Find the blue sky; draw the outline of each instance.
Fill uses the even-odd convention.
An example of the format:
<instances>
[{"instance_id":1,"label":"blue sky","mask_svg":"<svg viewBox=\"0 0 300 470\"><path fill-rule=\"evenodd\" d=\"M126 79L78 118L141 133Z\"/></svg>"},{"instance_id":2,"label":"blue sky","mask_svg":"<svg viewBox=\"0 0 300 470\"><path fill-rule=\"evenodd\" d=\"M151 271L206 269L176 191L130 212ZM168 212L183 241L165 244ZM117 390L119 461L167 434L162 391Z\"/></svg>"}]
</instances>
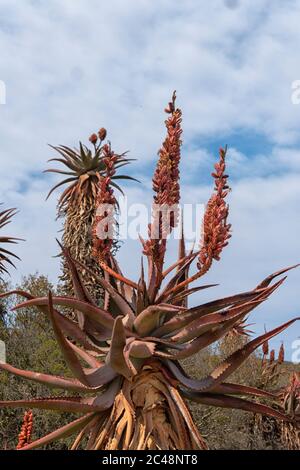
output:
<instances>
[{"instance_id":1,"label":"blue sky","mask_svg":"<svg viewBox=\"0 0 300 470\"><path fill-rule=\"evenodd\" d=\"M300 78L299 54L300 38L299 22L300 0L213 0L209 2L160 0L112 0L106 3L93 0L34 1L0 0L0 78L6 85L7 103L0 106L0 200L21 210L10 229L27 240L17 248L22 260L12 278L17 281L21 275L38 270L56 280L59 267L55 240L59 226L55 219L55 196L45 203L45 196L56 178L41 174L52 154L46 143L76 145L79 139L86 141L91 132L104 125L116 151L130 150L131 156L140 159L129 170L143 181L141 186L129 185L128 194L131 201L151 201L150 180L158 149L164 136L163 109L173 90L177 90L179 104L183 111L184 143L182 163L182 177L184 202L206 203L211 190L210 172L219 146L227 143L229 147L228 162L232 191L230 198L233 238L220 263L215 264L206 280L220 283L220 287L206 295L213 297L251 288L268 274L300 260L299 240L300 224L300 106L292 103L292 83ZM300 272L291 272L285 286L252 317L258 333L300 313L298 290ZM135 277L139 254L132 258L133 240L120 250L119 257L130 274ZM282 336L289 351L293 340L299 336L299 324ZM278 349L281 340L277 338L274 343Z\"/></svg>"}]
</instances>

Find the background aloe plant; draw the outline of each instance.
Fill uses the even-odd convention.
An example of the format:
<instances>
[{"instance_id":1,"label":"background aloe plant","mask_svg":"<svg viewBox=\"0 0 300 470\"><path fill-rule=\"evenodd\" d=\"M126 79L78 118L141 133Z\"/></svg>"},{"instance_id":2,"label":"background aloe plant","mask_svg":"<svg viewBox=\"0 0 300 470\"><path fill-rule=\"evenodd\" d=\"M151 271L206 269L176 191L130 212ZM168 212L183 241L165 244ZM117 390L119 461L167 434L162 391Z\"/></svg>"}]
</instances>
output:
<instances>
[{"instance_id":1,"label":"background aloe plant","mask_svg":"<svg viewBox=\"0 0 300 470\"><path fill-rule=\"evenodd\" d=\"M178 224L178 213L174 206L180 201L179 166L181 142L181 111L176 107L175 94L165 111L170 115L166 122L167 136L160 152L154 179L155 203L172 208L169 227L165 227L162 213L155 211L149 230L149 241L142 240L143 250L148 262L147 276L142 263L139 281L126 279L110 251L111 245L97 239L97 224L102 221L95 218L93 253L106 276L100 277L80 260L74 259L68 247L60 246L72 279L75 298L49 294L45 297L38 297L23 291L8 292L1 297L17 294L27 299L15 308L36 307L50 319L56 338L73 377L67 377L22 370L7 364L0 364L0 368L17 376L46 385L51 388L78 393L77 397L69 396L0 402L0 407L25 407L47 409L81 414L79 418L22 448L32 449L77 433L72 449L82 446L88 449L206 449L207 445L197 429L187 406L187 399L203 405L242 410L266 415L296 426L299 418L298 407L293 415L272 405L281 398L278 393L229 382L229 378L255 350L294 323L297 317L245 344L231 354L205 377L197 379L188 376L179 361L190 357L212 345L241 324L257 306L263 303L281 285L285 278L274 281L291 268L281 270L267 277L252 290L189 308L188 299L191 294L211 286L190 287L191 283L203 276L209 269L214 259L218 260L231 235L228 221L226 158L226 150L220 149L220 157L213 174L215 190L208 204L204 219L202 247L198 250L186 253L183 234L180 241L178 260L165 269L164 262L167 244L165 236ZM85 285L85 274L91 276L105 292L103 309L97 305ZM110 190L112 174L107 170L104 190L98 193L97 204L104 204L114 194ZM78 313L79 324L66 317L58 310L65 307L72 309ZM106 167L113 169L112 155L107 155ZM195 261L198 271L190 277L189 270ZM153 237L154 229L158 229L159 238Z\"/></svg>"},{"instance_id":2,"label":"background aloe plant","mask_svg":"<svg viewBox=\"0 0 300 470\"><path fill-rule=\"evenodd\" d=\"M62 169L50 168L46 172L63 175L67 177L54 186L49 193L48 197L58 188L66 185L66 188L59 198L57 208L59 217L64 218L63 235L63 244L69 248L72 255L94 271L98 275L102 275L102 270L91 255L92 243L92 236L91 229L95 218L97 193L106 170L105 160L109 145L103 143L106 138L106 130L102 127L97 134L92 134L90 138L92 150L80 142L79 149L72 149L63 145L51 147L59 154L59 158L53 158L49 161L57 162L66 167ZM85 285L90 292L97 304L101 305L103 300L103 289L87 271L85 277ZM66 295L74 295L70 273L64 262L62 279ZM125 153L119 155L113 152L116 159L116 169L123 168L133 160L127 158ZM124 179L135 179L125 175L119 174L114 176L111 185L122 191L116 181Z\"/></svg>"},{"instance_id":3,"label":"background aloe plant","mask_svg":"<svg viewBox=\"0 0 300 470\"><path fill-rule=\"evenodd\" d=\"M254 422L254 429L249 429L255 434L257 429L262 436L265 442L269 445L273 442L281 443L283 447L292 450L296 450L300 449L300 428L297 422L296 418L299 418L300 410L299 402L300 396L300 388L299 377L296 372L288 373L286 365L284 362L284 348L282 343L277 358L275 356L275 350L269 351L268 343L263 344L263 357L261 363L261 368L259 371L257 384L259 388L264 390L271 389L277 389L279 400L274 404L277 409L283 411L294 418L296 422L281 422L271 417L267 416L255 415ZM285 386L278 387L281 377L289 375L288 382Z\"/></svg>"},{"instance_id":4,"label":"background aloe plant","mask_svg":"<svg viewBox=\"0 0 300 470\"><path fill-rule=\"evenodd\" d=\"M286 412L290 415L296 419L300 414L300 383L299 374L295 373L291 374L289 383L282 393L281 398L282 400L281 405ZM286 448L290 450L300 450L300 427L293 422L285 422L281 424L281 439Z\"/></svg>"},{"instance_id":5,"label":"background aloe plant","mask_svg":"<svg viewBox=\"0 0 300 470\"><path fill-rule=\"evenodd\" d=\"M8 244L13 244L17 243L18 239L13 237L0 235L0 280L4 273L9 273L6 266L9 265L15 267L15 266L11 258L20 259L16 255L3 246L5 246ZM9 209L0 212L0 228L1 234L4 227L6 227L10 223L12 218L16 213L15 209Z\"/></svg>"}]
</instances>

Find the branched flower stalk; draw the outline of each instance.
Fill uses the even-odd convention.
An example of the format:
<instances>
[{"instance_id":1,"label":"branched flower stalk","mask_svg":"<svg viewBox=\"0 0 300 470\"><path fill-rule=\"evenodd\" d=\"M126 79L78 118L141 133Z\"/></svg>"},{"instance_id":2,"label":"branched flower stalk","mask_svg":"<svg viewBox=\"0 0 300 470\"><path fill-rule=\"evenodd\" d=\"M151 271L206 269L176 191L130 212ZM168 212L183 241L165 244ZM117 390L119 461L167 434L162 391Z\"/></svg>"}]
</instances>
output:
<instances>
[{"instance_id":1,"label":"branched flower stalk","mask_svg":"<svg viewBox=\"0 0 300 470\"><path fill-rule=\"evenodd\" d=\"M206 376L201 378L189 377L180 364L180 360L190 357L214 344L247 319L252 311L267 300L279 287L286 278L277 279L295 266L283 269L269 276L249 291L189 307L187 301L191 294L213 286L205 285L188 288L190 284L206 273L214 259L218 259L229 238L230 227L227 223L228 210L225 200L228 191L225 170L226 151L222 151L214 174L215 192L208 206L204 223L204 244L200 251L186 253L183 230L179 244L179 258L169 267L164 266L166 240L163 236L164 226L162 219L156 221L160 229L158 240L151 233L147 242L143 242L143 250L148 262L148 272L142 265L137 283L125 277L110 250L111 244L94 241L94 256L106 274L102 278L80 259L75 259L69 246L62 246L63 255L69 271L75 296L53 296L51 292L45 297L36 297L24 291L7 292L0 297L16 294L26 299L14 308L36 307L51 320L56 338L70 371L70 377L65 377L22 370L8 364L0 364L0 369L21 378L44 384L51 388L77 392L77 396L51 397L0 402L0 407L19 407L48 409L79 414L79 418L24 447L28 450L44 446L55 440L77 434L71 449L83 447L89 450L206 449L207 445L193 421L188 406L190 400L202 405L242 410L274 417L281 422L296 424L298 418L273 405L280 400L277 393L230 382L230 377L255 350L296 322L300 318L295 318L248 342L232 353ZM174 95L168 108L167 137L159 156L159 162L154 179L155 201L167 206L179 202L179 163L181 139L181 112L176 108ZM109 200L114 204L114 194L108 190L115 165L112 149L106 148L106 178L97 203ZM86 280L92 277L105 292L105 301L102 308L95 302L86 287ZM66 307L75 311L81 317L78 323L63 315L61 309ZM198 260L198 272L189 278L189 267ZM174 213L168 231L176 225L178 215ZM94 238L99 231L94 227ZM100 215L99 223L104 222Z\"/></svg>"},{"instance_id":2,"label":"branched flower stalk","mask_svg":"<svg viewBox=\"0 0 300 470\"><path fill-rule=\"evenodd\" d=\"M219 149L219 161L215 165L215 170L212 174L215 182L214 192L208 202L204 216L202 230L202 239L200 249L198 253L198 260L197 265L198 271L193 275L189 277L187 268L184 278L175 286L171 287L169 294L174 294L186 289L188 285L206 274L212 265L213 260L220 260L220 255L223 249L228 245L228 241L232 235L230 234L231 226L227 222L229 207L226 201L226 197L229 193L230 189L227 183L228 175L225 174L226 166L226 160L227 147Z\"/></svg>"}]
</instances>

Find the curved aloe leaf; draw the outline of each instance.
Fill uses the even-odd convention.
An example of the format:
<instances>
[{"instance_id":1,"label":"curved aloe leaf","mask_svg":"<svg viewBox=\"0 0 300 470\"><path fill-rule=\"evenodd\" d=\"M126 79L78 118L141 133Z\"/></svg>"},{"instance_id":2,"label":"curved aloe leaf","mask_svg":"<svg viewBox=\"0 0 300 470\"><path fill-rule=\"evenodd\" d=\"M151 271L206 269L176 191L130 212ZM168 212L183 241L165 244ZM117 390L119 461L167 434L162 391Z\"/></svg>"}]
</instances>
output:
<instances>
[{"instance_id":1,"label":"curved aloe leaf","mask_svg":"<svg viewBox=\"0 0 300 470\"><path fill-rule=\"evenodd\" d=\"M278 394L261 389L253 387L236 384L228 383L221 383L215 387L210 392L218 394L241 395L246 395L258 397L262 397L272 399L278 399Z\"/></svg>"},{"instance_id":2,"label":"curved aloe leaf","mask_svg":"<svg viewBox=\"0 0 300 470\"><path fill-rule=\"evenodd\" d=\"M70 177L60 182L53 187L49 192L46 198L46 200L49 199L49 198L53 192L61 186L68 183L73 182L77 180L77 177Z\"/></svg>"},{"instance_id":3,"label":"curved aloe leaf","mask_svg":"<svg viewBox=\"0 0 300 470\"><path fill-rule=\"evenodd\" d=\"M239 398L230 396L215 394L208 394L198 393L187 391L182 391L183 395L187 398L198 403L210 406L215 406L223 408L238 409L249 412L253 413L257 413L273 417L278 419L282 421L290 421L290 418L284 414L266 405L255 403Z\"/></svg>"},{"instance_id":4,"label":"curved aloe leaf","mask_svg":"<svg viewBox=\"0 0 300 470\"><path fill-rule=\"evenodd\" d=\"M155 351L156 346L155 342L134 340L128 345L128 349L126 346L125 349L124 354L128 353L128 357L131 356L135 358L141 358L143 359L152 357Z\"/></svg>"},{"instance_id":5,"label":"curved aloe leaf","mask_svg":"<svg viewBox=\"0 0 300 470\"><path fill-rule=\"evenodd\" d=\"M57 322L64 333L68 336L77 341L84 347L88 350L92 350L96 352L101 351L90 339L85 332L82 331L78 326L78 325L66 317L62 315L56 310L55 310ZM5 298L12 295L17 295L25 298L29 300L33 300L36 298L31 294L21 290L14 290L3 294L0 294L0 298ZM40 311L49 317L49 312L47 306L36 306Z\"/></svg>"},{"instance_id":6,"label":"curved aloe leaf","mask_svg":"<svg viewBox=\"0 0 300 470\"><path fill-rule=\"evenodd\" d=\"M85 427L88 423L94 419L95 415L94 413L90 413L68 424L45 436L35 441L18 450L30 450L35 449L50 443L56 440L68 437L73 434Z\"/></svg>"},{"instance_id":7,"label":"curved aloe leaf","mask_svg":"<svg viewBox=\"0 0 300 470\"><path fill-rule=\"evenodd\" d=\"M111 366L107 364L89 371L86 371L86 375L90 384L90 386L96 389L98 389L107 384L111 382L117 377L117 373L113 370Z\"/></svg>"},{"instance_id":8,"label":"curved aloe leaf","mask_svg":"<svg viewBox=\"0 0 300 470\"><path fill-rule=\"evenodd\" d=\"M82 392L87 392L91 390L90 388L86 387L76 379L72 379L40 373L19 369L12 366L8 364L4 364L0 363L0 369L4 371L8 372L28 380L40 383L52 388L58 388Z\"/></svg>"},{"instance_id":9,"label":"curved aloe leaf","mask_svg":"<svg viewBox=\"0 0 300 470\"><path fill-rule=\"evenodd\" d=\"M64 357L70 369L80 382L87 386L90 385L82 366L77 356L73 350L70 346L68 341L63 334L56 319L57 315L53 308L53 304L52 295L49 291L48 303L49 315L53 328L55 335Z\"/></svg>"},{"instance_id":10,"label":"curved aloe leaf","mask_svg":"<svg viewBox=\"0 0 300 470\"><path fill-rule=\"evenodd\" d=\"M300 317L296 317L288 322L256 338L248 343L243 347L235 352L231 355L219 366L212 372L208 378L208 380L215 384L221 383L224 380L230 375L259 347L266 341L268 341L273 337L277 335L283 331L297 321L300 320Z\"/></svg>"},{"instance_id":11,"label":"curved aloe leaf","mask_svg":"<svg viewBox=\"0 0 300 470\"><path fill-rule=\"evenodd\" d=\"M143 311L139 315L135 320L133 324L134 328L140 336L146 336L157 327L159 319L162 315L173 316L177 314L179 310L179 306L171 305L157 304L159 305L152 305L148 307Z\"/></svg>"},{"instance_id":12,"label":"curved aloe leaf","mask_svg":"<svg viewBox=\"0 0 300 470\"><path fill-rule=\"evenodd\" d=\"M276 394L263 390L252 387L237 384L225 383L220 383L211 389L211 393L221 394L238 395L246 395L269 398L273 399L277 398ZM167 366L177 380L183 385L190 389L198 391L202 384L202 381L200 380L193 379L187 376L185 372L179 363L174 363L171 361L166 361Z\"/></svg>"},{"instance_id":13,"label":"curved aloe leaf","mask_svg":"<svg viewBox=\"0 0 300 470\"><path fill-rule=\"evenodd\" d=\"M93 306L86 302L71 298L67 297L53 296L53 304L71 308L75 310L79 310L86 315L91 319L103 326L109 329L112 329L114 322L113 317L107 312L98 307ZM47 297L42 297L40 298L34 298L26 302L24 302L16 306L15 309L18 309L26 307L35 306L39 307L48 305L48 301Z\"/></svg>"},{"instance_id":14,"label":"curved aloe leaf","mask_svg":"<svg viewBox=\"0 0 300 470\"><path fill-rule=\"evenodd\" d=\"M220 308L216 308L212 311L211 307L206 308L205 306L206 304L197 308L190 309L175 317L171 319L163 325L156 330L155 330L154 334L160 337L164 336L169 335L174 332L183 328L195 321L198 321L202 318L206 318L210 315L218 315L216 314L224 315L224 320L226 319L226 315L236 304L241 302L236 302L231 305L222 309ZM251 301L257 297L257 294L251 292L251 295L248 295L246 300ZM213 312L218 312L217 314Z\"/></svg>"},{"instance_id":15,"label":"curved aloe leaf","mask_svg":"<svg viewBox=\"0 0 300 470\"><path fill-rule=\"evenodd\" d=\"M90 354L85 350L81 348L67 340L69 345L77 354L80 357L92 368L98 368L104 365L103 364L102 362L101 362L92 355Z\"/></svg>"},{"instance_id":16,"label":"curved aloe leaf","mask_svg":"<svg viewBox=\"0 0 300 470\"><path fill-rule=\"evenodd\" d=\"M270 275L261 282L256 288L256 289L260 289L266 287L277 277L287 272L300 266L300 264L295 264L295 265L285 268Z\"/></svg>"},{"instance_id":17,"label":"curved aloe leaf","mask_svg":"<svg viewBox=\"0 0 300 470\"><path fill-rule=\"evenodd\" d=\"M283 331L296 321L300 319L300 317L292 320L262 335L248 343L242 348L232 354L208 376L200 380L191 379L183 375L176 365L171 361L167 361L166 363L168 367L177 379L184 385L190 389L203 392L211 390L216 386L221 383L229 377L250 355L255 350L265 342Z\"/></svg>"},{"instance_id":18,"label":"curved aloe leaf","mask_svg":"<svg viewBox=\"0 0 300 470\"><path fill-rule=\"evenodd\" d=\"M263 300L254 300L238 306L232 307L222 310L218 313L214 313L203 316L198 319L193 321L183 328L180 331L170 338L170 340L175 342L184 343L198 337L202 334L214 328L219 324L224 324L229 321L235 318L240 316L243 312L249 313L249 308L253 309L257 307Z\"/></svg>"},{"instance_id":19,"label":"curved aloe leaf","mask_svg":"<svg viewBox=\"0 0 300 470\"><path fill-rule=\"evenodd\" d=\"M216 312L221 313L226 313L230 307L233 307L237 305L241 305L245 300L249 302L250 301L266 300L268 296L272 293L284 282L285 278L284 278L272 286L255 291L251 291L210 302L188 310L179 316L172 319L167 322L155 331L155 335L159 336L163 336L184 327L193 321L205 316ZM227 310L221 310L226 308Z\"/></svg>"},{"instance_id":20,"label":"curved aloe leaf","mask_svg":"<svg viewBox=\"0 0 300 470\"><path fill-rule=\"evenodd\" d=\"M110 302L113 302L115 304L114 313L126 315L134 316L133 308L129 304L125 297L120 294L108 281L102 278L95 273L89 268L85 266L80 262L76 260L73 260L74 264L78 265L80 267L91 274L92 274L96 281L109 293L110 297Z\"/></svg>"},{"instance_id":21,"label":"curved aloe leaf","mask_svg":"<svg viewBox=\"0 0 300 470\"><path fill-rule=\"evenodd\" d=\"M160 302L165 301L171 297L171 293L170 292L179 282L179 281L182 277L189 269L191 265L196 258L197 256L197 251L196 253L192 253L186 256L186 261L182 264L178 270L172 277L165 287L162 292L159 296L156 302ZM178 293L182 293L182 290L179 290Z\"/></svg>"},{"instance_id":22,"label":"curved aloe leaf","mask_svg":"<svg viewBox=\"0 0 300 470\"><path fill-rule=\"evenodd\" d=\"M183 292L170 297L170 299L169 299L171 304L177 304L186 298L193 294L206 289L218 286L218 284L206 284L208 285L204 285L192 288L186 289Z\"/></svg>"},{"instance_id":23,"label":"curved aloe leaf","mask_svg":"<svg viewBox=\"0 0 300 470\"><path fill-rule=\"evenodd\" d=\"M73 259L70 254L69 249L65 248L57 239L57 242L61 249L66 261L71 274L72 281L75 294L78 300L91 303L95 306L96 305L87 290L83 284Z\"/></svg>"},{"instance_id":24,"label":"curved aloe leaf","mask_svg":"<svg viewBox=\"0 0 300 470\"><path fill-rule=\"evenodd\" d=\"M58 411L63 412L80 413L84 413L101 411L101 409L94 405L89 403L92 399L86 399L67 397L69 398L61 398L52 397L46 398L27 400L5 401L0 401L0 408L34 408L48 410Z\"/></svg>"},{"instance_id":25,"label":"curved aloe leaf","mask_svg":"<svg viewBox=\"0 0 300 470\"><path fill-rule=\"evenodd\" d=\"M124 327L122 321L122 317L117 317L114 326L112 334L110 349L107 358L107 363L118 373L125 377L129 380L131 380L134 371L129 368L124 355L124 349L126 345L126 337Z\"/></svg>"}]
</instances>

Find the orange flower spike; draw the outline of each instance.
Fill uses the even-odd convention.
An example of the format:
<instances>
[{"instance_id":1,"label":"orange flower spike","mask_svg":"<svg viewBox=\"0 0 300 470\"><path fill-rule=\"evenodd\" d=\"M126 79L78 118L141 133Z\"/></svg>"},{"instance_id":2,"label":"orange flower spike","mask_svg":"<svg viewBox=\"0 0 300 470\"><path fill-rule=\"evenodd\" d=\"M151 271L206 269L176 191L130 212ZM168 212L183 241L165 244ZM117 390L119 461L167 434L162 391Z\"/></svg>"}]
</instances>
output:
<instances>
[{"instance_id":1,"label":"orange flower spike","mask_svg":"<svg viewBox=\"0 0 300 470\"><path fill-rule=\"evenodd\" d=\"M155 206L159 209L159 213L154 212L153 216L154 218L153 223L149 225L149 240L144 243L144 254L152 257L159 269L162 268L166 246L166 237L178 223L178 205L180 201L180 186L179 181L180 175L179 166L181 157L182 113L180 109L176 107L176 92L174 92L171 101L165 111L170 115L165 122L167 132L167 136L158 153L159 158L153 179L153 190L155 194L153 200ZM168 216L163 218L165 208Z\"/></svg>"},{"instance_id":2,"label":"orange flower spike","mask_svg":"<svg viewBox=\"0 0 300 470\"><path fill-rule=\"evenodd\" d=\"M227 224L227 220L229 211L229 207L225 200L230 190L230 189L227 183L228 175L225 174L226 166L225 160L227 151L227 148L223 149L221 148L219 152L220 160L214 165L215 171L211 174L215 180L215 192L211 197L207 205L204 217L203 226L202 246L199 255L199 260L197 266L202 276L211 268L213 260L220 260L220 255L223 249L228 245L228 241L231 236L230 232L231 228L231 224Z\"/></svg>"},{"instance_id":3,"label":"orange flower spike","mask_svg":"<svg viewBox=\"0 0 300 470\"><path fill-rule=\"evenodd\" d=\"M116 174L115 165L118 160L119 156L112 151L110 144L106 144L103 148L104 157L103 159L106 169L106 174L100 181L98 190L97 203L98 210L92 230L93 242L93 256L101 263L105 262L111 253L114 241L112 235L108 233L115 225L114 214L117 201L114 195L114 191L110 185L112 177ZM108 223L105 227L101 227L104 233L101 233L101 237L99 237L98 229L100 225L106 218ZM107 238L104 236L106 231L108 235ZM113 227L107 225L111 223Z\"/></svg>"},{"instance_id":4,"label":"orange flower spike","mask_svg":"<svg viewBox=\"0 0 300 470\"><path fill-rule=\"evenodd\" d=\"M178 204L180 200L180 193L179 178L180 174L179 170L179 166L181 155L181 147L182 143L181 139L182 131L181 125L182 119L182 113L180 109L176 107L176 92L173 92L172 101L169 105L170 106L164 110L171 115L165 122L167 130L167 136L159 152L159 159L153 179L153 189L156 194L154 197L155 204L172 206ZM172 220L171 229L177 225L177 220Z\"/></svg>"},{"instance_id":5,"label":"orange flower spike","mask_svg":"<svg viewBox=\"0 0 300 470\"><path fill-rule=\"evenodd\" d=\"M31 410L25 412L21 429L21 431L18 438L18 443L16 449L18 450L23 448L30 443L31 439L33 423L33 414Z\"/></svg>"}]
</instances>

